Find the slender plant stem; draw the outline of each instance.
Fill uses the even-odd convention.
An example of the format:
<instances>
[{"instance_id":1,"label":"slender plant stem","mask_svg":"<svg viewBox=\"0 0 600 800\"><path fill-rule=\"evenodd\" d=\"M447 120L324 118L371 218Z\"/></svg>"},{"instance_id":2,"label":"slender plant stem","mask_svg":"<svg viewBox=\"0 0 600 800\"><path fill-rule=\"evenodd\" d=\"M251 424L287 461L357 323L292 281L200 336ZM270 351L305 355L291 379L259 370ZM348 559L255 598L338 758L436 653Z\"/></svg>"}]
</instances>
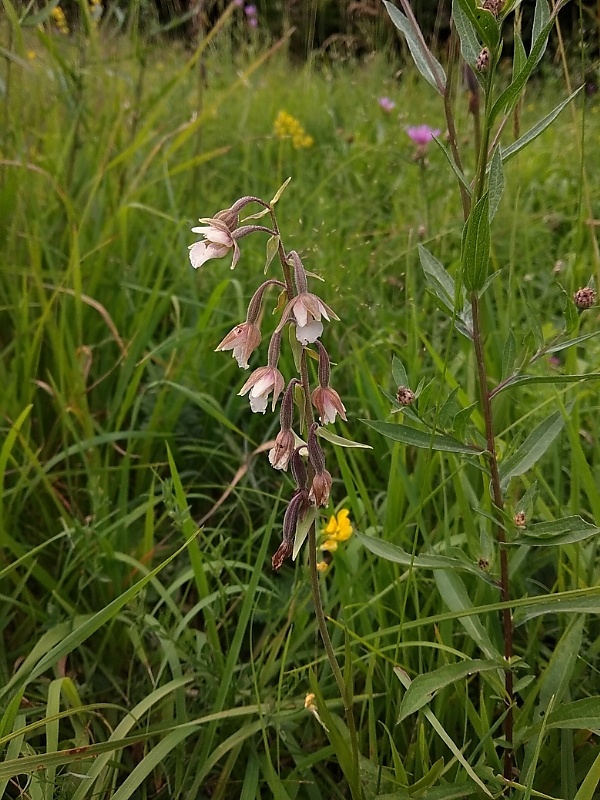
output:
<instances>
[{"instance_id":1,"label":"slender plant stem","mask_svg":"<svg viewBox=\"0 0 600 800\"><path fill-rule=\"evenodd\" d=\"M472 292L470 297L473 320L473 338L484 421L492 490L492 500L498 516L502 514L504 508L495 442L491 401L486 370L478 293ZM502 619L504 646L504 656L507 663L505 674L505 684L507 712L504 722L504 735L508 744L504 753L504 777L508 780L513 780L513 678L511 666L513 651L513 634L512 615L509 608L505 608L502 613ZM500 555L500 585L502 601L508 603L510 599L508 565L505 530L498 518L495 527L496 539L499 545Z\"/></svg>"},{"instance_id":2,"label":"slender plant stem","mask_svg":"<svg viewBox=\"0 0 600 800\"><path fill-rule=\"evenodd\" d=\"M345 716L349 732L352 752L352 759L355 769L354 786L350 786L354 799L359 800L361 793L357 797L356 792L360 792L358 756L358 742L356 728L353 714L351 696L338 663L328 631L322 603L316 557L317 547L315 522L310 527L308 539L309 555L309 567L312 595L319 632L335 679L344 705Z\"/></svg>"}]
</instances>

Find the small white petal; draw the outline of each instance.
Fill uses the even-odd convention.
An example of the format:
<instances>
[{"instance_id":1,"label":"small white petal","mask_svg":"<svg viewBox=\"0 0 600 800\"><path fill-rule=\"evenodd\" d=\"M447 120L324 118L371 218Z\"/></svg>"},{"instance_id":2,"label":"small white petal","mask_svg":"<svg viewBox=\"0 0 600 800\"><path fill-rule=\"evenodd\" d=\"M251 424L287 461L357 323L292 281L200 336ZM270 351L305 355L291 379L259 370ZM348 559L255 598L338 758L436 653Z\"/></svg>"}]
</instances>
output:
<instances>
[{"instance_id":1,"label":"small white petal","mask_svg":"<svg viewBox=\"0 0 600 800\"><path fill-rule=\"evenodd\" d=\"M301 344L305 345L316 342L318 338L322 335L323 329L323 324L319 321L315 320L302 326L297 324L296 329L296 335L297 339Z\"/></svg>"},{"instance_id":2,"label":"small white petal","mask_svg":"<svg viewBox=\"0 0 600 800\"><path fill-rule=\"evenodd\" d=\"M295 318L299 326L306 326L308 322L308 311L302 302L301 299L297 299L294 305L292 310Z\"/></svg>"},{"instance_id":3,"label":"small white petal","mask_svg":"<svg viewBox=\"0 0 600 800\"><path fill-rule=\"evenodd\" d=\"M270 392L273 386L273 378L272 374L268 373L262 376L252 387L250 391L250 398L254 397L257 398L264 395L266 397Z\"/></svg>"},{"instance_id":4,"label":"small white petal","mask_svg":"<svg viewBox=\"0 0 600 800\"><path fill-rule=\"evenodd\" d=\"M232 346L233 352L233 357L237 360L239 368L248 369L249 367L248 360L244 361L244 354L245 346L243 345Z\"/></svg>"},{"instance_id":5,"label":"small white petal","mask_svg":"<svg viewBox=\"0 0 600 800\"><path fill-rule=\"evenodd\" d=\"M267 396L254 397L250 393L250 402L251 410L256 413L265 413L268 402Z\"/></svg>"}]
</instances>

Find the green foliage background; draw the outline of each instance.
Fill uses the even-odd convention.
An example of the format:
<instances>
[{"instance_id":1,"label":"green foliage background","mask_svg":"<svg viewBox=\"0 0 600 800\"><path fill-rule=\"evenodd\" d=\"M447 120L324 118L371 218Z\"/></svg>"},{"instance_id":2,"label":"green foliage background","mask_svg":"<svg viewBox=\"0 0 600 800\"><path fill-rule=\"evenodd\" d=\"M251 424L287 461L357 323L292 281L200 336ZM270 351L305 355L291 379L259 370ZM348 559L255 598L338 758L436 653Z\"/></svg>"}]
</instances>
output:
<instances>
[{"instance_id":1,"label":"green foliage background","mask_svg":"<svg viewBox=\"0 0 600 800\"><path fill-rule=\"evenodd\" d=\"M286 247L300 249L308 267L326 280L318 290L342 318L325 333L334 362L333 383L347 405L349 421L335 430L371 445L372 451L333 450L334 508L349 507L355 529L417 554L464 551L470 567L491 556L480 470L449 455L408 448L384 439L357 420L390 418L393 354L402 359L412 386L425 381L418 411L451 422L474 394L469 349L438 310L419 269L416 245L421 240L452 273L457 267L463 218L444 155L432 146L421 177L404 127L423 122L444 127L433 98L418 78L383 52L366 63L327 61L300 69L230 18L200 49L115 32L109 25L63 38L49 26L26 30L7 12L2 23L3 72L0 216L0 415L1 744L0 794L16 798L25 785L30 797L346 797L334 746L303 700L312 690L326 727L343 730L340 705L315 632L304 558L273 576L267 563L280 538L282 514L292 485L253 451L278 432L277 415L253 415L237 392L244 378L230 358L213 352L223 335L244 317L246 303L262 278L264 252L257 236L244 241L242 262L233 274L224 259L193 273L186 258L191 226L249 192L269 199L288 175L293 179L277 207ZM475 615L450 603L455 587L445 573L390 563L371 554L355 536L336 555L322 585L337 650L352 674L367 796L464 797L481 795L422 711L396 724L403 695L396 664L412 677L480 654L481 635L499 647L497 564L480 574L460 573ZM531 337L553 338L571 312L575 336L597 331L598 310L573 316L570 295L599 271L593 240L600 197L592 177L599 158L598 105L592 96L563 113L556 127L508 165L506 194L497 216L493 264L500 273L485 301L501 322L485 340L492 380L501 380L504 343L512 330L519 351ZM598 695L598 564L596 540L536 551L515 547L512 561L520 687L521 782L515 797L541 793L584 800L577 787L598 773L593 704L585 707L579 726L561 727L554 717L539 736L541 720L565 703ZM598 382L579 385L522 387L498 399L498 438L505 452L521 443L534 425L558 409L564 412L564 430L538 465L512 488L512 505L537 480L536 520L549 520L556 509L599 522ZM442 687L429 707L491 792L500 793L499 681L493 672ZM567 95L559 71L546 63L545 76L525 97L520 120L523 131ZM600 348L594 338L534 367L541 373L598 371ZM272 122L281 108L297 116L316 144L298 152L272 135ZM459 90L455 101L463 138L472 138L466 94ZM397 103L387 116L376 101L385 94Z\"/></svg>"}]
</instances>

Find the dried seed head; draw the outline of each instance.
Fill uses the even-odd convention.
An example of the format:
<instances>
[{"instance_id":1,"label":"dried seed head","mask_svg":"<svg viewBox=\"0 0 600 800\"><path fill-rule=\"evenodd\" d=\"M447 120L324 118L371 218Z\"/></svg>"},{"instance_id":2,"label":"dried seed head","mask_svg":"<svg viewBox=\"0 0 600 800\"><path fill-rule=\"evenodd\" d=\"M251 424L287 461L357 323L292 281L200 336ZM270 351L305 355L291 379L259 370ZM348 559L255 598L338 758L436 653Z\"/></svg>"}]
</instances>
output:
<instances>
[{"instance_id":1,"label":"dried seed head","mask_svg":"<svg viewBox=\"0 0 600 800\"><path fill-rule=\"evenodd\" d=\"M486 571L489 569L490 565L489 559L488 559L484 557L480 557L478 561L478 565L481 570Z\"/></svg>"},{"instance_id":2,"label":"dried seed head","mask_svg":"<svg viewBox=\"0 0 600 800\"><path fill-rule=\"evenodd\" d=\"M500 13L504 5L504 0L484 0L483 9L490 11L496 18Z\"/></svg>"},{"instance_id":3,"label":"dried seed head","mask_svg":"<svg viewBox=\"0 0 600 800\"><path fill-rule=\"evenodd\" d=\"M399 386L397 391L396 398L399 404L406 406L410 405L415 402L416 397L415 393L407 387L403 386Z\"/></svg>"},{"instance_id":4,"label":"dried seed head","mask_svg":"<svg viewBox=\"0 0 600 800\"><path fill-rule=\"evenodd\" d=\"M577 290L573 296L573 300L576 306L580 309L587 309L593 306L596 301L596 293L594 289L590 287L584 287Z\"/></svg>"},{"instance_id":5,"label":"dried seed head","mask_svg":"<svg viewBox=\"0 0 600 800\"><path fill-rule=\"evenodd\" d=\"M488 70L490 62L490 53L488 48L484 47L479 54L476 60L476 67L479 72L485 72Z\"/></svg>"},{"instance_id":6,"label":"dried seed head","mask_svg":"<svg viewBox=\"0 0 600 800\"><path fill-rule=\"evenodd\" d=\"M526 528L526 515L524 511L520 511L515 514L513 520L514 523L517 528Z\"/></svg>"}]
</instances>

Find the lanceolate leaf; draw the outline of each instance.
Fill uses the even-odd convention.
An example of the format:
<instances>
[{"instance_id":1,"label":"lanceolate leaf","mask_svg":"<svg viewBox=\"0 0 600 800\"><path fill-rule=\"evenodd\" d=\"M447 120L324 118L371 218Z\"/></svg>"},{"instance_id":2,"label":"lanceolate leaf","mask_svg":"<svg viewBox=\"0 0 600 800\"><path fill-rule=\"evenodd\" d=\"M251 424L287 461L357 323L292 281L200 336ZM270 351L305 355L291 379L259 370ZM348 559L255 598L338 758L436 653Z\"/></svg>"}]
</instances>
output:
<instances>
[{"instance_id":1,"label":"lanceolate leaf","mask_svg":"<svg viewBox=\"0 0 600 800\"><path fill-rule=\"evenodd\" d=\"M410 685L402 701L397 722L399 723L411 714L417 711L432 700L436 692L452 683L465 678L475 673L487 670L498 669L499 665L495 660L468 659L462 662L445 665L430 673L417 676Z\"/></svg>"},{"instance_id":2,"label":"lanceolate leaf","mask_svg":"<svg viewBox=\"0 0 600 800\"><path fill-rule=\"evenodd\" d=\"M454 313L456 298L456 292L454 280L437 259L423 246L419 244L418 249L421 266L428 284L441 302L450 312ZM464 302L462 310L458 313L458 318L463 326L456 325L463 335L471 336L472 326L472 317L469 305Z\"/></svg>"},{"instance_id":3,"label":"lanceolate leaf","mask_svg":"<svg viewBox=\"0 0 600 800\"><path fill-rule=\"evenodd\" d=\"M549 34L554 24L552 19L542 30L534 44L525 65L519 74L501 94L496 101L493 106L490 113L490 122L492 122L500 112L509 113L517 102L524 87L545 49Z\"/></svg>"},{"instance_id":4,"label":"lanceolate leaf","mask_svg":"<svg viewBox=\"0 0 600 800\"><path fill-rule=\"evenodd\" d=\"M558 708L549 714L546 723L546 728L561 728L584 729L600 731L600 696L594 696L563 704Z\"/></svg>"},{"instance_id":5,"label":"lanceolate leaf","mask_svg":"<svg viewBox=\"0 0 600 800\"><path fill-rule=\"evenodd\" d=\"M506 162L540 135L544 131L548 128L564 109L583 89L583 84L567 98L558 105L547 115L534 125L533 127L517 140L507 147L502 149L502 161Z\"/></svg>"},{"instance_id":6,"label":"lanceolate leaf","mask_svg":"<svg viewBox=\"0 0 600 800\"><path fill-rule=\"evenodd\" d=\"M519 626L530 620L542 615L563 613L574 614L600 614L600 593L595 597L584 597L572 599L568 598L564 599L560 597L550 599L546 602L527 607L520 607L515 610L513 622L515 626Z\"/></svg>"},{"instance_id":7,"label":"lanceolate leaf","mask_svg":"<svg viewBox=\"0 0 600 800\"><path fill-rule=\"evenodd\" d=\"M568 544L584 540L600 533L600 528L584 520L579 516L576 515L548 522L538 523L529 526L511 543L516 544L524 544L532 546L552 546Z\"/></svg>"},{"instance_id":8,"label":"lanceolate leaf","mask_svg":"<svg viewBox=\"0 0 600 800\"><path fill-rule=\"evenodd\" d=\"M500 39L500 27L498 22L490 12L478 6L475 0L458 0L460 7L475 29L484 44L491 50L495 50L499 43Z\"/></svg>"},{"instance_id":9,"label":"lanceolate leaf","mask_svg":"<svg viewBox=\"0 0 600 800\"><path fill-rule=\"evenodd\" d=\"M504 178L502 166L502 160L499 146L494 151L491 162L489 176L489 221L491 223L499 205L504 189Z\"/></svg>"},{"instance_id":10,"label":"lanceolate leaf","mask_svg":"<svg viewBox=\"0 0 600 800\"><path fill-rule=\"evenodd\" d=\"M560 412L556 412L541 423L536 427L514 454L502 461L500 465L500 475L502 488L506 489L511 478L522 474L535 465L558 435L563 427L564 421Z\"/></svg>"},{"instance_id":11,"label":"lanceolate leaf","mask_svg":"<svg viewBox=\"0 0 600 800\"><path fill-rule=\"evenodd\" d=\"M468 291L476 291L482 288L487 277L489 263L490 241L490 224L488 194L486 193L473 208L465 226L463 241L462 263L463 267L463 280L465 287Z\"/></svg>"},{"instance_id":12,"label":"lanceolate leaf","mask_svg":"<svg viewBox=\"0 0 600 800\"><path fill-rule=\"evenodd\" d=\"M408 568L439 569L455 569L473 573L495 586L495 581L476 565L465 557L465 559L443 555L429 554L414 555L404 550L399 546L381 539L358 532L355 533L357 539L372 553L388 561L399 564Z\"/></svg>"},{"instance_id":13,"label":"lanceolate leaf","mask_svg":"<svg viewBox=\"0 0 600 800\"><path fill-rule=\"evenodd\" d=\"M443 68L427 47L419 31L415 29L411 21L397 8L388 0L383 0L389 15L393 23L404 35L412 57L418 70L428 83L441 94L444 90L446 85L446 77Z\"/></svg>"},{"instance_id":14,"label":"lanceolate leaf","mask_svg":"<svg viewBox=\"0 0 600 800\"><path fill-rule=\"evenodd\" d=\"M492 392L492 396L513 387L517 385L530 384L560 384L599 380L600 378L600 373L590 373L586 374L567 374L563 375L559 374L546 376L534 376L520 375L509 379L502 385ZM560 346L555 349L551 349L546 352L554 352L565 348Z\"/></svg>"},{"instance_id":15,"label":"lanceolate leaf","mask_svg":"<svg viewBox=\"0 0 600 800\"><path fill-rule=\"evenodd\" d=\"M357 442L345 438L335 434L321 425L316 431L317 435L335 445L346 448L373 449L370 445Z\"/></svg>"},{"instance_id":16,"label":"lanceolate leaf","mask_svg":"<svg viewBox=\"0 0 600 800\"><path fill-rule=\"evenodd\" d=\"M475 68L476 62L482 48L481 43L477 36L476 29L468 15L463 10L461 4L458 0L453 0L452 7L452 18L460 39L461 47L461 52L465 60L471 67ZM474 69L474 73L480 84L484 83L478 70Z\"/></svg>"},{"instance_id":17,"label":"lanceolate leaf","mask_svg":"<svg viewBox=\"0 0 600 800\"><path fill-rule=\"evenodd\" d=\"M486 451L483 448L469 444L464 444L445 434L433 434L406 425L362 419L362 422L388 438L413 446L437 451L459 453L470 455L476 455Z\"/></svg>"}]
</instances>

